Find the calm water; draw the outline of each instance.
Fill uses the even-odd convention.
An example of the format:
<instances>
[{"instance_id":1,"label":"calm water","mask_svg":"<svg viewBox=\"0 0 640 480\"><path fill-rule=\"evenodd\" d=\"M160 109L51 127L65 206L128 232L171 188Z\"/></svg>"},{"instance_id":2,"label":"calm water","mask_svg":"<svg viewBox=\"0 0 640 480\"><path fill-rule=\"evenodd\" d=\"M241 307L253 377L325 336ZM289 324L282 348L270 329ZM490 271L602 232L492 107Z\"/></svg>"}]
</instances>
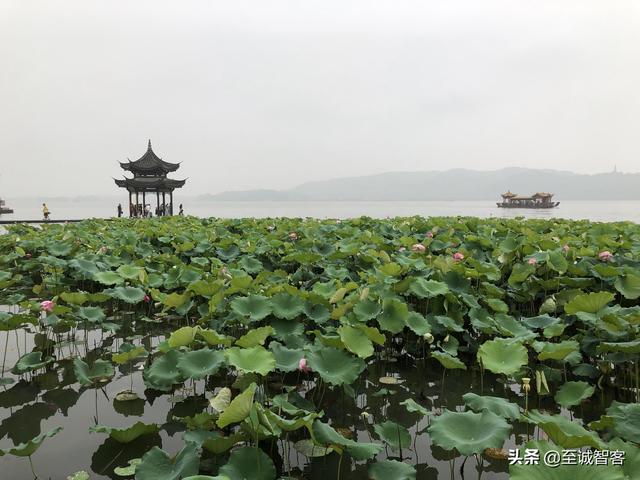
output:
<instances>
[{"instance_id":1,"label":"calm water","mask_svg":"<svg viewBox=\"0 0 640 480\"><path fill-rule=\"evenodd\" d=\"M201 217L291 217L346 218L364 216L377 218L420 215L425 216L458 216L547 218L588 219L595 221L613 221L628 220L640 223L640 201L562 201L559 207L548 210L506 209L498 208L493 201L448 201L398 202L205 202L187 198L178 197L175 204L183 203L186 214ZM47 202L52 219L76 219L96 217L101 218L115 216L118 197L111 200L85 202L66 200L52 200ZM11 215L3 215L1 219L38 219L42 218L41 205L42 201L21 199L6 199L9 206L16 212Z\"/></svg>"}]
</instances>

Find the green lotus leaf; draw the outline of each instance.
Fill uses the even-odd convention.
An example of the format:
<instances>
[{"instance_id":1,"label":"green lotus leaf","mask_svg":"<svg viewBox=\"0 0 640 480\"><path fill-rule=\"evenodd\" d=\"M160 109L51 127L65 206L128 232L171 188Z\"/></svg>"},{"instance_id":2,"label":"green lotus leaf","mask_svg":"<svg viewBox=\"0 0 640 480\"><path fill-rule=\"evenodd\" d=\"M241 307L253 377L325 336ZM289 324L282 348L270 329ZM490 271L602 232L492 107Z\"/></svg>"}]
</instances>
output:
<instances>
[{"instance_id":1,"label":"green lotus leaf","mask_svg":"<svg viewBox=\"0 0 640 480\"><path fill-rule=\"evenodd\" d=\"M191 294L188 290L186 293L180 294L176 292L173 292L165 296L160 302L168 309L172 308L177 309L184 306L191 298Z\"/></svg>"},{"instance_id":2,"label":"green lotus leaf","mask_svg":"<svg viewBox=\"0 0 640 480\"><path fill-rule=\"evenodd\" d=\"M231 400L231 390L227 387L222 387L216 396L211 398L209 401L210 406L211 406L215 413L219 414L225 411L229 407Z\"/></svg>"},{"instance_id":3,"label":"green lotus leaf","mask_svg":"<svg viewBox=\"0 0 640 480\"><path fill-rule=\"evenodd\" d=\"M568 268L568 263L566 258L562 252L558 251L549 252L549 256L547 264L551 267L551 269L557 272L562 274L566 272Z\"/></svg>"},{"instance_id":4,"label":"green lotus leaf","mask_svg":"<svg viewBox=\"0 0 640 480\"><path fill-rule=\"evenodd\" d=\"M554 443L565 448L577 448L585 446L590 446L596 449L604 449L604 444L595 432L588 431L576 421L572 421L564 416L543 414L536 410L531 410L523 416L524 420L536 425L543 430Z\"/></svg>"},{"instance_id":5,"label":"green lotus leaf","mask_svg":"<svg viewBox=\"0 0 640 480\"><path fill-rule=\"evenodd\" d=\"M530 275L534 273L536 269L534 266L527 263L524 264L520 263L514 265L508 280L509 285L513 286L517 286L526 280Z\"/></svg>"},{"instance_id":6,"label":"green lotus leaf","mask_svg":"<svg viewBox=\"0 0 640 480\"><path fill-rule=\"evenodd\" d=\"M564 309L567 314L575 314L579 312L583 312L595 314L608 305L615 297L614 293L602 291L603 292L597 292L578 295L564 305Z\"/></svg>"},{"instance_id":7,"label":"green lotus leaf","mask_svg":"<svg viewBox=\"0 0 640 480\"><path fill-rule=\"evenodd\" d=\"M24 373L42 368L53 361L53 359L49 357L45 358L43 362L42 357L42 351L34 351L21 356L18 360L14 367L11 369L11 373L18 375L24 374Z\"/></svg>"},{"instance_id":8,"label":"green lotus leaf","mask_svg":"<svg viewBox=\"0 0 640 480\"><path fill-rule=\"evenodd\" d=\"M124 467L118 467L114 468L114 474L119 476L126 477L134 476L137 465L141 464L142 458L135 458L128 461L128 466Z\"/></svg>"},{"instance_id":9,"label":"green lotus leaf","mask_svg":"<svg viewBox=\"0 0 640 480\"><path fill-rule=\"evenodd\" d=\"M538 353L539 361L550 359L560 361L565 360L568 355L579 351L579 345L577 341L573 340L566 340L558 343L542 342L535 342L533 346Z\"/></svg>"},{"instance_id":10,"label":"green lotus leaf","mask_svg":"<svg viewBox=\"0 0 640 480\"><path fill-rule=\"evenodd\" d=\"M495 373L500 374L511 375L515 373L524 365L528 363L527 349L521 344L512 340L501 338L497 338L484 342L480 347L477 354L478 358L482 363L483 367Z\"/></svg>"},{"instance_id":11,"label":"green lotus leaf","mask_svg":"<svg viewBox=\"0 0 640 480\"><path fill-rule=\"evenodd\" d=\"M193 443L188 442L173 459L171 456L156 446L143 455L141 462L135 469L136 480L178 480L185 477L196 475L199 473L200 456L198 452L198 447Z\"/></svg>"},{"instance_id":12,"label":"green lotus leaf","mask_svg":"<svg viewBox=\"0 0 640 480\"><path fill-rule=\"evenodd\" d=\"M487 448L494 448L501 449L505 441L510 435L511 427L503 418L489 411L484 410L480 413L466 412L453 412L445 408L443 414L432 419L431 423L427 430L431 436L433 443L447 450L456 449L461 455L469 455L481 453Z\"/></svg>"},{"instance_id":13,"label":"green lotus leaf","mask_svg":"<svg viewBox=\"0 0 640 480\"><path fill-rule=\"evenodd\" d=\"M337 330L342 342L349 351L364 359L370 357L374 352L374 348L370 339L365 335L363 335L363 331L357 328L347 325L343 325Z\"/></svg>"},{"instance_id":14,"label":"green lotus leaf","mask_svg":"<svg viewBox=\"0 0 640 480\"><path fill-rule=\"evenodd\" d=\"M321 324L327 321L330 317L330 313L329 309L325 306L320 304L314 304L310 302L306 302L305 305L304 312L306 316L318 324Z\"/></svg>"},{"instance_id":15,"label":"green lotus leaf","mask_svg":"<svg viewBox=\"0 0 640 480\"><path fill-rule=\"evenodd\" d=\"M119 275L115 272L111 271L101 271L103 272L98 272L93 275L93 279L99 283L106 285L111 285L120 284L124 283L124 279Z\"/></svg>"},{"instance_id":16,"label":"green lotus leaf","mask_svg":"<svg viewBox=\"0 0 640 480\"><path fill-rule=\"evenodd\" d=\"M264 269L263 263L254 257L248 256L244 256L238 261L238 265L244 269L247 273L252 274L258 273Z\"/></svg>"},{"instance_id":17,"label":"green lotus leaf","mask_svg":"<svg viewBox=\"0 0 640 480\"><path fill-rule=\"evenodd\" d=\"M225 355L222 351L203 348L203 349L187 352L182 355L177 364L178 369L184 378L189 378L197 380L205 378L206 376L215 374L224 363L225 359Z\"/></svg>"},{"instance_id":18,"label":"green lotus leaf","mask_svg":"<svg viewBox=\"0 0 640 480\"><path fill-rule=\"evenodd\" d=\"M309 353L307 357L307 362L309 367L320 375L324 381L333 385L349 385L354 382L366 366L364 361L358 357L354 357L342 350L331 347L326 347L321 349L317 349Z\"/></svg>"},{"instance_id":19,"label":"green lotus leaf","mask_svg":"<svg viewBox=\"0 0 640 480\"><path fill-rule=\"evenodd\" d=\"M259 345L264 345L267 338L274 333L273 327L269 326L266 326L250 330L245 334L240 337L235 343L238 346L247 348L252 347Z\"/></svg>"},{"instance_id":20,"label":"green lotus leaf","mask_svg":"<svg viewBox=\"0 0 640 480\"><path fill-rule=\"evenodd\" d=\"M127 428L115 428L102 425L96 425L89 428L89 432L100 433L105 433L115 440L120 443L130 443L141 436L155 434L159 432L159 428L157 424L146 424L140 421Z\"/></svg>"},{"instance_id":21,"label":"green lotus leaf","mask_svg":"<svg viewBox=\"0 0 640 480\"><path fill-rule=\"evenodd\" d=\"M152 362L150 367L143 370L143 378L145 383L148 387L163 391L170 391L174 384L181 383L184 379L178 367L178 363L184 354L176 350L170 350Z\"/></svg>"},{"instance_id":22,"label":"green lotus leaf","mask_svg":"<svg viewBox=\"0 0 640 480\"><path fill-rule=\"evenodd\" d=\"M297 317L304 311L305 303L300 297L285 293L280 293L270 298L274 316L282 319L291 320Z\"/></svg>"},{"instance_id":23,"label":"green lotus leaf","mask_svg":"<svg viewBox=\"0 0 640 480\"><path fill-rule=\"evenodd\" d=\"M584 381L570 381L563 384L557 392L554 398L558 404L566 408L579 404L584 400L592 396L596 388Z\"/></svg>"},{"instance_id":24,"label":"green lotus leaf","mask_svg":"<svg viewBox=\"0 0 640 480\"><path fill-rule=\"evenodd\" d=\"M304 416L293 419L287 419L269 410L265 410L264 415L271 424L276 426L282 430L288 432L297 430L305 426L309 430L311 430L313 422L321 415L315 412L308 413Z\"/></svg>"},{"instance_id":25,"label":"green lotus leaf","mask_svg":"<svg viewBox=\"0 0 640 480\"><path fill-rule=\"evenodd\" d=\"M427 280L423 278L415 278L409 287L409 292L414 294L417 298L432 298L440 295L444 295L450 290L446 283L434 280Z\"/></svg>"},{"instance_id":26,"label":"green lotus leaf","mask_svg":"<svg viewBox=\"0 0 640 480\"><path fill-rule=\"evenodd\" d=\"M227 355L228 363L232 365L237 369L247 373L257 373L261 375L265 375L274 370L276 366L276 361L273 353L260 346L248 348L243 348L233 347L226 350L225 353Z\"/></svg>"},{"instance_id":27,"label":"green lotus leaf","mask_svg":"<svg viewBox=\"0 0 640 480\"><path fill-rule=\"evenodd\" d=\"M608 443L608 450L613 451L624 452L624 462L621 468L623 472L627 477L628 480L638 480L640 476L640 451L636 444L630 442L626 442L618 438L615 438Z\"/></svg>"},{"instance_id":28,"label":"green lotus leaf","mask_svg":"<svg viewBox=\"0 0 640 480\"><path fill-rule=\"evenodd\" d=\"M415 480L417 473L414 467L403 462L392 460L380 460L374 463L373 463L368 466L368 474L370 479L375 480L387 480L391 479L398 480Z\"/></svg>"},{"instance_id":29,"label":"green lotus leaf","mask_svg":"<svg viewBox=\"0 0 640 480\"><path fill-rule=\"evenodd\" d=\"M185 326L178 329L172 332L168 340L169 347L176 348L190 345L194 341L196 333L198 332L198 327Z\"/></svg>"},{"instance_id":30,"label":"green lotus leaf","mask_svg":"<svg viewBox=\"0 0 640 480\"><path fill-rule=\"evenodd\" d=\"M414 399L409 398L404 401L398 404L405 406L406 410L413 413L419 413L424 416L430 415L431 412L413 400Z\"/></svg>"},{"instance_id":31,"label":"green lotus leaf","mask_svg":"<svg viewBox=\"0 0 640 480\"><path fill-rule=\"evenodd\" d=\"M135 346L131 344L127 343L123 343L120 348L120 352L112 355L112 361L120 365L125 364L147 354L146 349L142 346Z\"/></svg>"},{"instance_id":32,"label":"green lotus leaf","mask_svg":"<svg viewBox=\"0 0 640 480\"><path fill-rule=\"evenodd\" d=\"M39 435L25 443L22 443L6 450L0 449L0 457L9 454L22 457L31 456L41 445L46 438L51 438L61 431L64 428L59 426Z\"/></svg>"},{"instance_id":33,"label":"green lotus leaf","mask_svg":"<svg viewBox=\"0 0 640 480\"><path fill-rule=\"evenodd\" d=\"M237 314L248 318L252 321L258 321L263 319L272 313L272 306L268 298L260 295L252 294L246 297L239 297L234 299L231 303L231 309Z\"/></svg>"},{"instance_id":34,"label":"green lotus leaf","mask_svg":"<svg viewBox=\"0 0 640 480\"><path fill-rule=\"evenodd\" d=\"M79 383L84 386L88 386L99 380L112 377L115 373L113 365L108 361L97 359L90 368L89 365L76 356L73 361L75 375Z\"/></svg>"},{"instance_id":35,"label":"green lotus leaf","mask_svg":"<svg viewBox=\"0 0 640 480\"><path fill-rule=\"evenodd\" d=\"M378 268L379 271L388 276L398 276L402 272L402 268L399 264L392 262L383 265Z\"/></svg>"},{"instance_id":36,"label":"green lotus leaf","mask_svg":"<svg viewBox=\"0 0 640 480\"><path fill-rule=\"evenodd\" d=\"M240 442L247 440L246 435L241 432L237 432L228 436L225 436L216 431L208 433L212 434L202 442L202 446L204 449L214 454L218 455L227 451Z\"/></svg>"},{"instance_id":37,"label":"green lotus leaf","mask_svg":"<svg viewBox=\"0 0 640 480\"><path fill-rule=\"evenodd\" d=\"M275 480L277 475L275 467L270 457L260 449L256 447L242 447L232 451L228 461L225 465L220 468L219 473L227 477L231 480L243 480L247 479L256 480Z\"/></svg>"},{"instance_id":38,"label":"green lotus leaf","mask_svg":"<svg viewBox=\"0 0 640 480\"><path fill-rule=\"evenodd\" d=\"M77 312L80 317L91 322L97 323L98 322L102 322L106 317L103 309L99 307L95 307L89 306L91 307L80 307Z\"/></svg>"},{"instance_id":39,"label":"green lotus leaf","mask_svg":"<svg viewBox=\"0 0 640 480\"><path fill-rule=\"evenodd\" d=\"M74 305L82 305L89 300L88 294L85 292L64 292L59 295L65 302Z\"/></svg>"},{"instance_id":40,"label":"green lotus leaf","mask_svg":"<svg viewBox=\"0 0 640 480\"><path fill-rule=\"evenodd\" d=\"M462 369L466 370L466 365L461 360L454 356L453 356L446 352L438 351L432 351L431 356L440 362L443 367L447 369Z\"/></svg>"},{"instance_id":41,"label":"green lotus leaf","mask_svg":"<svg viewBox=\"0 0 640 480\"><path fill-rule=\"evenodd\" d=\"M546 454L551 450L556 450L558 459L562 458L563 451L548 442L540 441L530 441L525 446L520 448L520 455L522 456L525 449L531 449L539 452L540 461L535 464L519 464L509 465L509 476L510 480L573 480L577 478L581 480L625 480L626 478L621 467L606 465L588 465L576 463L577 464L561 464L560 461L558 466L547 466L543 460Z\"/></svg>"},{"instance_id":42,"label":"green lotus leaf","mask_svg":"<svg viewBox=\"0 0 640 480\"><path fill-rule=\"evenodd\" d=\"M333 428L329 425L318 420L315 420L312 430L315 441L321 444L330 446L340 453L344 448L356 460L367 460L374 457L384 448L382 444L357 442L341 435Z\"/></svg>"},{"instance_id":43,"label":"green lotus leaf","mask_svg":"<svg viewBox=\"0 0 640 480\"><path fill-rule=\"evenodd\" d=\"M359 321L366 321L377 317L381 311L381 307L379 303L371 300L366 299L361 301L360 301L353 307L353 311Z\"/></svg>"},{"instance_id":44,"label":"green lotus leaf","mask_svg":"<svg viewBox=\"0 0 640 480\"><path fill-rule=\"evenodd\" d=\"M225 335L220 334L213 330L198 328L197 335L201 336L209 345L214 346L220 345L229 346L233 344L233 338Z\"/></svg>"},{"instance_id":45,"label":"green lotus leaf","mask_svg":"<svg viewBox=\"0 0 640 480\"><path fill-rule=\"evenodd\" d=\"M640 403L621 403L614 400L606 411L608 416L613 419L613 425L612 430L614 434L625 440L640 444Z\"/></svg>"},{"instance_id":46,"label":"green lotus leaf","mask_svg":"<svg viewBox=\"0 0 640 480\"><path fill-rule=\"evenodd\" d=\"M114 298L118 299L130 304L136 304L141 302L144 298L146 294L143 290L137 287L125 286L119 286L111 290L110 295Z\"/></svg>"},{"instance_id":47,"label":"green lotus leaf","mask_svg":"<svg viewBox=\"0 0 640 480\"><path fill-rule=\"evenodd\" d=\"M611 352L621 352L629 354L636 354L640 353L640 340L634 340L636 341L622 342L602 342L598 345L597 350L598 353Z\"/></svg>"},{"instance_id":48,"label":"green lotus leaf","mask_svg":"<svg viewBox=\"0 0 640 480\"><path fill-rule=\"evenodd\" d=\"M491 298L486 298L485 301L492 311L498 313L506 313L510 310L509 309L508 305L503 301L499 299Z\"/></svg>"},{"instance_id":49,"label":"green lotus leaf","mask_svg":"<svg viewBox=\"0 0 640 480\"><path fill-rule=\"evenodd\" d=\"M38 319L34 316L23 314L12 314L5 312L0 312L0 331L9 331L14 330L25 324L38 325Z\"/></svg>"},{"instance_id":50,"label":"green lotus leaf","mask_svg":"<svg viewBox=\"0 0 640 480\"><path fill-rule=\"evenodd\" d=\"M518 405L510 402L504 398L491 396L482 396L469 392L462 396L465 405L475 412L488 411L506 419L515 420L520 417L520 409Z\"/></svg>"},{"instance_id":51,"label":"green lotus leaf","mask_svg":"<svg viewBox=\"0 0 640 480\"><path fill-rule=\"evenodd\" d=\"M388 331L394 334L401 332L406 325L409 312L408 309L407 304L396 298L384 300L381 314L376 318L382 330Z\"/></svg>"},{"instance_id":52,"label":"green lotus leaf","mask_svg":"<svg viewBox=\"0 0 640 480\"><path fill-rule=\"evenodd\" d=\"M331 447L327 447L315 444L312 439L304 439L298 441L294 443L294 448L300 453L308 458L312 458L323 457L334 451Z\"/></svg>"},{"instance_id":53,"label":"green lotus leaf","mask_svg":"<svg viewBox=\"0 0 640 480\"><path fill-rule=\"evenodd\" d=\"M522 318L521 321L527 328L534 329L544 329L550 326L558 324L560 321L559 319L552 317L548 315L538 315L540 316L526 318Z\"/></svg>"},{"instance_id":54,"label":"green lotus leaf","mask_svg":"<svg viewBox=\"0 0 640 480\"><path fill-rule=\"evenodd\" d=\"M297 349L290 349L275 341L273 341L269 344L269 348L275 357L277 369L284 372L291 372L297 370L299 366L299 362L304 356L304 351Z\"/></svg>"},{"instance_id":55,"label":"green lotus leaf","mask_svg":"<svg viewBox=\"0 0 640 480\"><path fill-rule=\"evenodd\" d=\"M257 386L254 382L247 389L233 399L229 405L220 415L217 421L218 428L223 428L231 424L240 422L249 416L253 402L254 397Z\"/></svg>"},{"instance_id":56,"label":"green lotus leaf","mask_svg":"<svg viewBox=\"0 0 640 480\"><path fill-rule=\"evenodd\" d=\"M401 425L391 421L386 421L382 423L374 425L374 430L380 439L387 443L393 450L398 451L404 448L411 446L412 438L407 429Z\"/></svg>"},{"instance_id":57,"label":"green lotus leaf","mask_svg":"<svg viewBox=\"0 0 640 480\"><path fill-rule=\"evenodd\" d=\"M421 337L426 334L431 332L431 327L426 318L417 312L409 312L407 319L407 326L417 335Z\"/></svg>"},{"instance_id":58,"label":"green lotus leaf","mask_svg":"<svg viewBox=\"0 0 640 480\"><path fill-rule=\"evenodd\" d=\"M640 295L640 276L632 273L628 273L624 275L617 278L614 283L615 288L627 299L637 299Z\"/></svg>"}]
</instances>

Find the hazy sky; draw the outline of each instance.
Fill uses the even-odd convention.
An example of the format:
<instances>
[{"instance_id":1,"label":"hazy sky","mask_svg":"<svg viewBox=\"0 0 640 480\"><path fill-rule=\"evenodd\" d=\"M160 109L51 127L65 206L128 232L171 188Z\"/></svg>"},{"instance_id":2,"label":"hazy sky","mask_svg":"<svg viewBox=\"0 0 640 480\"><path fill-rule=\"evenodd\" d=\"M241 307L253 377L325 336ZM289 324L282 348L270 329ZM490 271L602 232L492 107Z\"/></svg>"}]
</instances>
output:
<instances>
[{"instance_id":1,"label":"hazy sky","mask_svg":"<svg viewBox=\"0 0 640 480\"><path fill-rule=\"evenodd\" d=\"M119 193L111 177L123 176L117 162L141 157L150 137L156 152L167 161L183 163L175 178L189 177L184 195L252 188L285 188L310 180L405 170L427 170L460 167L490 169L512 166L556 168L591 173L611 170L640 171L640 5L636 0L406 0L262 0L190 1L0 0L0 196L102 194Z\"/></svg>"}]
</instances>

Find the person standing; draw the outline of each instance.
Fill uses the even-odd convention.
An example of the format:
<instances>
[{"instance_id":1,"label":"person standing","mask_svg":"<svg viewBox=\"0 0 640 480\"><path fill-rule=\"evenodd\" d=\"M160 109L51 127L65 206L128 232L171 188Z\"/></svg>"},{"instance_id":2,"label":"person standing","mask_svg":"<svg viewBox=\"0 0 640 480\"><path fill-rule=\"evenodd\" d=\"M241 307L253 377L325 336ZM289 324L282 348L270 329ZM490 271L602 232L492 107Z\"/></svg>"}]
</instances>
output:
<instances>
[{"instance_id":1,"label":"person standing","mask_svg":"<svg viewBox=\"0 0 640 480\"><path fill-rule=\"evenodd\" d=\"M118 218L121 218L123 213L122 205L119 203L117 207L117 210Z\"/></svg>"},{"instance_id":2,"label":"person standing","mask_svg":"<svg viewBox=\"0 0 640 480\"><path fill-rule=\"evenodd\" d=\"M184 215L183 204L180 204L179 207L179 215L182 216Z\"/></svg>"},{"instance_id":3,"label":"person standing","mask_svg":"<svg viewBox=\"0 0 640 480\"><path fill-rule=\"evenodd\" d=\"M45 221L47 221L49 220L50 212L45 202L44 204L43 202L42 207L43 217Z\"/></svg>"}]
</instances>

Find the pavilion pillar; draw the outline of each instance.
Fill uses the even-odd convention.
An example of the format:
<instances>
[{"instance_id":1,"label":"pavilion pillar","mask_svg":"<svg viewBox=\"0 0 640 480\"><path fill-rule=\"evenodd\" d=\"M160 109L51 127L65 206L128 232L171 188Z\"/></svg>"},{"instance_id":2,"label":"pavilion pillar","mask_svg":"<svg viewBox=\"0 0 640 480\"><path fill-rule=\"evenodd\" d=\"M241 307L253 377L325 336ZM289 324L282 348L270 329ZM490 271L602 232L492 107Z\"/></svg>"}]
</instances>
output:
<instances>
[{"instance_id":1,"label":"pavilion pillar","mask_svg":"<svg viewBox=\"0 0 640 480\"><path fill-rule=\"evenodd\" d=\"M173 205L173 191L174 190L170 191L170 214L173 215L174 206Z\"/></svg>"},{"instance_id":2,"label":"pavilion pillar","mask_svg":"<svg viewBox=\"0 0 640 480\"><path fill-rule=\"evenodd\" d=\"M133 202L132 197L132 193L129 189L128 194L129 192L129 203L128 207L129 213L129 217L131 217L133 216L132 205Z\"/></svg>"},{"instance_id":3,"label":"pavilion pillar","mask_svg":"<svg viewBox=\"0 0 640 480\"><path fill-rule=\"evenodd\" d=\"M146 216L146 202L145 191L143 191L142 194L143 201L142 210L142 215L143 217Z\"/></svg>"},{"instance_id":4,"label":"pavilion pillar","mask_svg":"<svg viewBox=\"0 0 640 480\"><path fill-rule=\"evenodd\" d=\"M135 210L135 214L134 216L138 217L139 199L139 193L136 189L136 201Z\"/></svg>"},{"instance_id":5,"label":"pavilion pillar","mask_svg":"<svg viewBox=\"0 0 640 480\"><path fill-rule=\"evenodd\" d=\"M165 191L163 191L162 194L162 214L163 216L166 215L166 204Z\"/></svg>"},{"instance_id":6,"label":"pavilion pillar","mask_svg":"<svg viewBox=\"0 0 640 480\"><path fill-rule=\"evenodd\" d=\"M156 212L156 216L160 216L160 203L159 192L160 191L156 190L157 204Z\"/></svg>"}]
</instances>

